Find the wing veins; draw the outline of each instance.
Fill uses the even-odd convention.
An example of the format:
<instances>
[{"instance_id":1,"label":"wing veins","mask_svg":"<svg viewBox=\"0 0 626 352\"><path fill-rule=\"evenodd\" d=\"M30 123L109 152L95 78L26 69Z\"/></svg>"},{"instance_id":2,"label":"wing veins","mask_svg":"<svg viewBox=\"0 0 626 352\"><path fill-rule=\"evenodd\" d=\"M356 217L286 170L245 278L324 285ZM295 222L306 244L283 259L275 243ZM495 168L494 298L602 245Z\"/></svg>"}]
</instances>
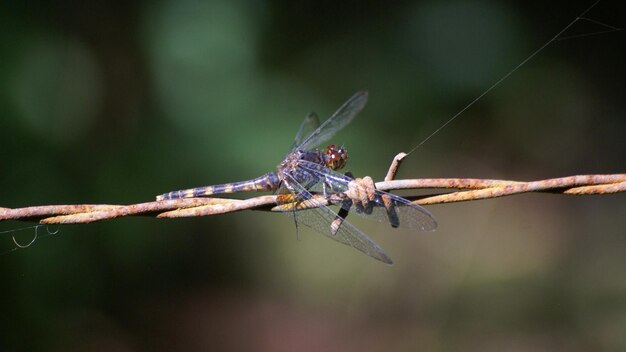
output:
<instances>
[{"instance_id":1,"label":"wing veins","mask_svg":"<svg viewBox=\"0 0 626 352\"><path fill-rule=\"evenodd\" d=\"M330 139L336 132L340 130L352 121L353 118L362 110L366 103L368 95L367 91L361 91L356 93L349 99L330 117L318 128L308 136L302 140L302 142L293 149L307 150L311 149Z\"/></svg>"}]
</instances>

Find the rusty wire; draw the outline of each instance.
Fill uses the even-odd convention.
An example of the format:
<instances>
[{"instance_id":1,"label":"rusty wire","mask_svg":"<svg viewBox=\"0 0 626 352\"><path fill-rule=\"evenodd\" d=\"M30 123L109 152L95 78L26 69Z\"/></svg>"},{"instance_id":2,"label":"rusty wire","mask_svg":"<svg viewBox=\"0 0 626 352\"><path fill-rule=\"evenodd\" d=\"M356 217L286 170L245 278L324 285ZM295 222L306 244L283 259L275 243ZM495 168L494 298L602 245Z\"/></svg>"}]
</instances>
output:
<instances>
[{"instance_id":1,"label":"rusty wire","mask_svg":"<svg viewBox=\"0 0 626 352\"><path fill-rule=\"evenodd\" d=\"M208 198L187 198L156 201L127 205L86 204L78 205L52 205L17 208L0 208L0 222L8 220L33 221L43 224L67 224L88 223L128 216L150 216L161 218L193 217L214 215L246 210L259 210L280 212L306 209L324 205L335 205L341 202L342 198L336 195L324 196L315 193L314 199L305 203L287 202L283 199L284 195L264 195L243 200L237 199L212 197ZM384 191L400 190L447 189L454 189L458 191L416 196L404 196L419 205L428 205L494 198L530 192L544 192L568 195L596 195L626 192L626 174L580 175L526 182L488 179L440 178L394 180L398 167L406 154L400 153L394 159L384 180L375 184L376 189Z\"/></svg>"}]
</instances>

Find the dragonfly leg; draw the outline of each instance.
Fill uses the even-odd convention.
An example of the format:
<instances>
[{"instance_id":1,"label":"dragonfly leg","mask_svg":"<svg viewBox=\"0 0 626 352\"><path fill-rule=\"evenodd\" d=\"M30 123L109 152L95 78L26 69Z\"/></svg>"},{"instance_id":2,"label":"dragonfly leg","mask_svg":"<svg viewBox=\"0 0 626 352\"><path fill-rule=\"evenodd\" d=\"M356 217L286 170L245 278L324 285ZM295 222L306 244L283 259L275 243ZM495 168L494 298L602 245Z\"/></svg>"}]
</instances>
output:
<instances>
[{"instance_id":1,"label":"dragonfly leg","mask_svg":"<svg viewBox=\"0 0 626 352\"><path fill-rule=\"evenodd\" d=\"M296 236L296 240L299 240L299 226L296 215L296 207L293 207L292 213L295 226Z\"/></svg>"},{"instance_id":2,"label":"dragonfly leg","mask_svg":"<svg viewBox=\"0 0 626 352\"><path fill-rule=\"evenodd\" d=\"M331 232L334 236L339 230L341 225L345 220L349 213L350 208L352 207L353 203L352 199L347 198L342 201L340 209L336 217L331 224ZM355 179L353 175L349 170L343 174L351 179ZM329 185L326 181L324 184L324 191L326 186L330 188L330 183Z\"/></svg>"},{"instance_id":3,"label":"dragonfly leg","mask_svg":"<svg viewBox=\"0 0 626 352\"><path fill-rule=\"evenodd\" d=\"M349 213L349 209L350 209L353 203L351 199L347 198L346 199L342 201L342 204L338 213L334 220L332 222L330 226L331 226L331 233L334 235L338 232L341 225L342 225Z\"/></svg>"}]
</instances>

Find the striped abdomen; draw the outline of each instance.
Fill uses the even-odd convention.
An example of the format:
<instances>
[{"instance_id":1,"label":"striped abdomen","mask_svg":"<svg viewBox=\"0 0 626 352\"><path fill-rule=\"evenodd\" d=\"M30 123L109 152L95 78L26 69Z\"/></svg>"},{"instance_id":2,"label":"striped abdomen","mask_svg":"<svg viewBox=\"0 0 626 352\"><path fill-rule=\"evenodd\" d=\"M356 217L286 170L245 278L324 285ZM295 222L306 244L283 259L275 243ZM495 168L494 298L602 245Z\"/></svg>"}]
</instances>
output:
<instances>
[{"instance_id":1,"label":"striped abdomen","mask_svg":"<svg viewBox=\"0 0 626 352\"><path fill-rule=\"evenodd\" d=\"M174 191L157 196L157 201L172 199L186 198L201 197L219 194L243 192L266 191L276 190L280 186L280 181L276 173L272 172L251 180L203 187Z\"/></svg>"}]
</instances>

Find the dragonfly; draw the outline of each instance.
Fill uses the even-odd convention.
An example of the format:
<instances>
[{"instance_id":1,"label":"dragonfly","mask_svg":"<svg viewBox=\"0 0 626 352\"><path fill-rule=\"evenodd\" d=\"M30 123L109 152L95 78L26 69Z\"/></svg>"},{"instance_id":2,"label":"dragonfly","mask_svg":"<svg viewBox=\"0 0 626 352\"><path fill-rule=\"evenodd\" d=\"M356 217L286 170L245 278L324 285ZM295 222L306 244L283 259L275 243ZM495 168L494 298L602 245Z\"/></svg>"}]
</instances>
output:
<instances>
[{"instance_id":1,"label":"dragonfly","mask_svg":"<svg viewBox=\"0 0 626 352\"><path fill-rule=\"evenodd\" d=\"M426 231L433 231L438 226L432 214L424 208L400 196L375 189L373 182L369 188L356 188L368 196L358 198L354 195L355 181L350 173L343 174L338 171L346 166L348 159L347 149L332 143L323 149L316 148L331 139L336 133L350 123L366 104L368 97L368 91L359 91L350 98L321 125L316 113L309 113L301 124L290 150L274 171L250 180L174 191L157 196L157 201L182 198L205 197L221 194L244 192L274 191L279 195L277 203L287 206L294 219L297 232L298 224L303 224L332 239L357 250L384 263L391 264L392 260L379 245L345 219L352 207L356 213L370 219L389 222L392 227L406 227ZM320 194L323 199L342 199L332 203L319 201ZM341 208L336 212L328 205L337 205Z\"/></svg>"}]
</instances>

